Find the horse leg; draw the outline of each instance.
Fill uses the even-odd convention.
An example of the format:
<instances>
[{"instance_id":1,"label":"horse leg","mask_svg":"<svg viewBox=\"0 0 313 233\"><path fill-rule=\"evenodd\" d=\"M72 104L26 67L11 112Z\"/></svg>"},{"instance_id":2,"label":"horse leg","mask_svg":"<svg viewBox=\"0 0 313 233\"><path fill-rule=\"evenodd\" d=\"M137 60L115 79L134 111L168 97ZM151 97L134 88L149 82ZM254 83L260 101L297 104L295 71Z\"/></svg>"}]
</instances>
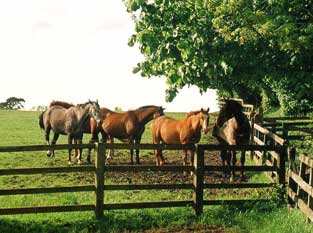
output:
<instances>
[{"instance_id":1,"label":"horse leg","mask_svg":"<svg viewBox=\"0 0 313 233\"><path fill-rule=\"evenodd\" d=\"M235 166L237 161L236 156L236 151L230 151L230 153L232 165L233 169ZM236 171L232 170L231 173L230 181L232 182L234 180L235 172Z\"/></svg>"},{"instance_id":2,"label":"horse leg","mask_svg":"<svg viewBox=\"0 0 313 233\"><path fill-rule=\"evenodd\" d=\"M55 145L59 137L59 134L58 133L54 133L53 140L52 139L51 145ZM52 151L52 155L54 158L55 154L54 150L50 150Z\"/></svg>"},{"instance_id":3,"label":"horse leg","mask_svg":"<svg viewBox=\"0 0 313 233\"><path fill-rule=\"evenodd\" d=\"M71 165L71 154L72 150L71 147L68 151L68 164ZM72 142L74 137L70 134L68 136L68 144L71 145L72 145Z\"/></svg>"},{"instance_id":4,"label":"horse leg","mask_svg":"<svg viewBox=\"0 0 313 233\"><path fill-rule=\"evenodd\" d=\"M227 165L229 165L228 160L228 154L226 150L222 150L221 153L222 165L224 168L224 178L227 178L227 170L225 168L227 163Z\"/></svg>"},{"instance_id":5,"label":"horse leg","mask_svg":"<svg viewBox=\"0 0 313 233\"><path fill-rule=\"evenodd\" d=\"M98 132L92 132L91 135L91 139L89 141L90 144L94 144L96 142L98 143L99 141ZM91 152L92 148L90 147L88 148L87 157L87 161L89 165L91 162L90 156L91 158ZM103 140L103 135L102 137L102 142Z\"/></svg>"},{"instance_id":6,"label":"horse leg","mask_svg":"<svg viewBox=\"0 0 313 233\"><path fill-rule=\"evenodd\" d=\"M133 149L130 149L130 164L133 165L133 151L134 153ZM129 142L130 145L134 144L134 142L135 141L131 140Z\"/></svg>"},{"instance_id":7,"label":"horse leg","mask_svg":"<svg viewBox=\"0 0 313 233\"><path fill-rule=\"evenodd\" d=\"M50 141L49 137L51 129L52 128L48 127L45 129L45 139L48 145L50 146ZM47 156L50 157L52 153L52 151L50 150L47 151Z\"/></svg>"},{"instance_id":8,"label":"horse leg","mask_svg":"<svg viewBox=\"0 0 313 233\"><path fill-rule=\"evenodd\" d=\"M139 149L136 149L136 163L139 164L140 164L139 157ZM140 144L141 138L139 138L135 140L136 145L137 144Z\"/></svg>"},{"instance_id":9,"label":"horse leg","mask_svg":"<svg viewBox=\"0 0 313 233\"><path fill-rule=\"evenodd\" d=\"M194 166L194 150L190 150L190 164L193 168ZM190 174L191 174L192 177L194 174L192 170Z\"/></svg>"},{"instance_id":10,"label":"horse leg","mask_svg":"<svg viewBox=\"0 0 313 233\"><path fill-rule=\"evenodd\" d=\"M111 148L107 154L106 159L108 160L112 160L114 156L114 150L112 147L112 150ZM110 136L108 136L110 140L110 144L112 145L113 148L114 142L114 138Z\"/></svg>"},{"instance_id":11,"label":"horse leg","mask_svg":"<svg viewBox=\"0 0 313 233\"><path fill-rule=\"evenodd\" d=\"M247 152L243 150L242 152L241 150L241 157L240 158L241 166L244 166L245 162L245 152ZM244 171L241 171L241 177L243 180L245 176Z\"/></svg>"},{"instance_id":12,"label":"horse leg","mask_svg":"<svg viewBox=\"0 0 313 233\"><path fill-rule=\"evenodd\" d=\"M81 145L82 143L83 135L84 134L80 133L76 136L76 144L80 144ZM78 163L79 166L82 162L81 160L82 156L82 148L79 148L79 153L77 158L78 160L77 164Z\"/></svg>"},{"instance_id":13,"label":"horse leg","mask_svg":"<svg viewBox=\"0 0 313 233\"><path fill-rule=\"evenodd\" d=\"M183 155L182 153L183 161L183 166L186 166L187 162L187 150L183 150ZM185 170L183 173L184 178L185 177L187 176L187 172Z\"/></svg>"}]
</instances>

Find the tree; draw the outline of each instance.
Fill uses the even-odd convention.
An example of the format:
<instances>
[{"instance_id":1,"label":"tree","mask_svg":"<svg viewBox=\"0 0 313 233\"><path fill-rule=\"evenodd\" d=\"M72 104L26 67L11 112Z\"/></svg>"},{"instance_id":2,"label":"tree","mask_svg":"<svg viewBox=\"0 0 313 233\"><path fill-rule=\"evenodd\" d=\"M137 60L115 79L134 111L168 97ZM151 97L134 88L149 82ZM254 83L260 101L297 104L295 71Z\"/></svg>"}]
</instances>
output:
<instances>
[{"instance_id":1,"label":"tree","mask_svg":"<svg viewBox=\"0 0 313 233\"><path fill-rule=\"evenodd\" d=\"M5 109L18 110L24 108L23 102L24 104L25 102L25 100L23 98L11 97L7 99L6 102L4 102L0 103L0 109Z\"/></svg>"},{"instance_id":2,"label":"tree","mask_svg":"<svg viewBox=\"0 0 313 233\"><path fill-rule=\"evenodd\" d=\"M311 7L311 0L224 0L187 0L183 1L157 0L126 0L128 12L132 12L136 27L136 33L129 39L129 46L138 45L145 58L134 68L134 72L140 72L142 76L147 77L158 76L166 78L168 87L166 100L171 101L179 89L186 85L197 85L202 92L210 88L219 90L220 95L236 96L237 95L255 104L260 104L263 98L269 99L271 103L279 103L286 113L292 113L307 112L313 110L309 103L313 101L312 55L313 23Z\"/></svg>"}]
</instances>

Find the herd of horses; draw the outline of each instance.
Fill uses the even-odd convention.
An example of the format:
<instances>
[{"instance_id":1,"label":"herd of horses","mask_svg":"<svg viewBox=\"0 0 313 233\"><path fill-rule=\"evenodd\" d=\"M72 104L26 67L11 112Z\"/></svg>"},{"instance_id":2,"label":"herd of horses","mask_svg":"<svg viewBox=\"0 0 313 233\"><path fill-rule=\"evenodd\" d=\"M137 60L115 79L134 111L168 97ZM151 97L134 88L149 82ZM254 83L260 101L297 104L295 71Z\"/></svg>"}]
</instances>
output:
<instances>
[{"instance_id":1,"label":"herd of horses","mask_svg":"<svg viewBox=\"0 0 313 233\"><path fill-rule=\"evenodd\" d=\"M131 144L140 143L147 123L151 121L151 131L153 144L195 144L199 142L201 137L201 131L207 134L209 130L208 126L210 117L209 112L209 108L190 112L182 119L178 120L164 115L164 107L151 105L141 107L137 109L120 113L99 106L98 101L90 101L76 105L61 101L52 101L46 111L42 112L39 116L39 127L45 131L45 139L49 145L55 145L60 134L68 136L68 143L82 143L83 134L91 134L90 143L98 142L100 133L104 142L114 143L114 138ZM243 112L242 105L236 101L227 99L218 116L212 133L217 139L220 144L239 145L244 144L248 144L250 139L250 124L248 118ZM236 152L224 150L221 155L223 166L234 166L236 162ZM163 165L165 161L161 150L154 150L156 165ZM81 149L75 153L79 164L81 163L82 151ZM183 164L186 166L188 151L183 151ZM190 163L193 165L194 152L190 150ZM240 160L243 166L246 159L243 151ZM68 161L71 165L71 149L68 150ZM130 163L133 164L133 150L130 150ZM139 164L139 150L136 150L136 163ZM54 134L51 144L49 137L51 129ZM47 151L48 156L54 156L54 150ZM112 158L114 152L112 149L106 159ZM90 164L90 148L87 154L87 160ZM231 173L231 180L234 174L235 173Z\"/></svg>"}]
</instances>

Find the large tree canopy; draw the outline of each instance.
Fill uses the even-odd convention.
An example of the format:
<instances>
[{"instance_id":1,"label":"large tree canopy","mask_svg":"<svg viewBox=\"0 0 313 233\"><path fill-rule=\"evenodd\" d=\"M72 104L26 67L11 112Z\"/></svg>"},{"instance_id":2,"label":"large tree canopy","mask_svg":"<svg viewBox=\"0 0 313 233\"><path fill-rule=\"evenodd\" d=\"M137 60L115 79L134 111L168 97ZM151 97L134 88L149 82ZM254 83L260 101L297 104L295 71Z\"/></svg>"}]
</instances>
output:
<instances>
[{"instance_id":1,"label":"large tree canopy","mask_svg":"<svg viewBox=\"0 0 313 233\"><path fill-rule=\"evenodd\" d=\"M168 0L126 0L127 10L132 13L136 26L136 33L129 39L129 45L138 44L144 59L134 68L134 72L140 72L142 76L147 77L158 76L166 78L168 87L166 100L171 101L179 89L186 85L197 85L201 91L205 91L209 88L218 89L219 95L239 96L252 103L259 104L266 99L268 103L279 103L286 113L304 113L312 110L311 103L313 99L313 13L311 0Z\"/></svg>"}]
</instances>

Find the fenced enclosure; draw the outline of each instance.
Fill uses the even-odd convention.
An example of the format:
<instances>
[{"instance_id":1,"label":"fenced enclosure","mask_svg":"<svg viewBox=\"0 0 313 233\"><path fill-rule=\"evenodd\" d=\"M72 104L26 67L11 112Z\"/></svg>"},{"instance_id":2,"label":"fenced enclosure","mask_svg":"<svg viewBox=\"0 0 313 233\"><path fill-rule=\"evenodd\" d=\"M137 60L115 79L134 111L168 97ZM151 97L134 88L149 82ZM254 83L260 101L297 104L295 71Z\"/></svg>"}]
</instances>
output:
<instances>
[{"instance_id":1,"label":"fenced enclosure","mask_svg":"<svg viewBox=\"0 0 313 233\"><path fill-rule=\"evenodd\" d=\"M313 221L313 159L310 159L306 154L300 154L300 164L299 173L290 169L288 173L288 197L290 205L295 204L307 217L307 222Z\"/></svg>"},{"instance_id":2,"label":"fenced enclosure","mask_svg":"<svg viewBox=\"0 0 313 233\"><path fill-rule=\"evenodd\" d=\"M82 149L91 148L95 149L95 162L93 165L83 166L34 168L0 169L0 176L17 175L46 174L53 173L67 173L84 172L93 173L95 177L95 182L91 185L40 188L4 189L0 191L0 196L24 194L23 195L34 194L72 192L90 192L94 193L94 198L92 203L82 205L78 204L74 205L25 207L9 208L0 208L0 215L16 214L81 211L94 211L97 218L102 218L104 210L121 209L148 208L178 207L191 206L197 215L201 214L204 205L240 204L245 202L266 201L263 199L259 199L213 200L205 199L203 193L205 189L257 188L272 187L280 184L285 185L285 167L284 165L286 149L282 146L276 145L256 145L236 146L214 145L179 145L127 144L106 144L100 143L95 145L91 144L73 145L54 145L53 149L58 150L84 148ZM104 157L106 150L113 148L117 150L129 149L152 150L156 149L169 150L177 150L192 149L195 153L194 166L164 165L166 166L142 165L109 165L105 164ZM272 151L276 153L280 162L269 166L237 166L233 168L228 167L224 168L220 166L208 166L204 164L205 151L220 151L226 149L240 151L240 150L251 151ZM105 172L122 172L124 171L131 172L139 171L144 172L155 172L160 171L181 172L185 171L194 173L191 184L176 183L168 184L131 184L113 185L105 184ZM171 189L184 190L190 190L193 194L193 198L186 200L170 200L153 202L119 203L104 203L104 197L106 190L161 190L159 189L173 190ZM204 177L210 171L222 171L226 170L264 172L276 172L278 177L273 183L204 183ZM0 152L11 152L26 151L28 152L49 150L51 146L37 146L0 147Z\"/></svg>"}]
</instances>

